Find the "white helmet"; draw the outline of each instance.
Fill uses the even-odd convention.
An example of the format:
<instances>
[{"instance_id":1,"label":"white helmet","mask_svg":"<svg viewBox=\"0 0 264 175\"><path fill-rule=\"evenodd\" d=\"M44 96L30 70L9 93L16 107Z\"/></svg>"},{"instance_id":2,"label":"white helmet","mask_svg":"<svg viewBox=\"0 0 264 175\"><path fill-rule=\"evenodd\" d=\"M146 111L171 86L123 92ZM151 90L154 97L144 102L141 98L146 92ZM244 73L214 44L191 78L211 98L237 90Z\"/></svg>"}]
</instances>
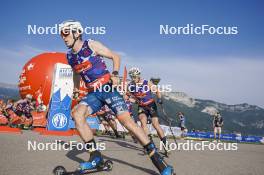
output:
<instances>
[{"instance_id":1,"label":"white helmet","mask_svg":"<svg viewBox=\"0 0 264 175\"><path fill-rule=\"evenodd\" d=\"M129 71L130 78L131 77L140 76L141 72L139 68L135 67L132 67Z\"/></svg>"},{"instance_id":2,"label":"white helmet","mask_svg":"<svg viewBox=\"0 0 264 175\"><path fill-rule=\"evenodd\" d=\"M32 100L33 96L31 94L27 94L26 97L26 99L31 100Z\"/></svg>"},{"instance_id":3,"label":"white helmet","mask_svg":"<svg viewBox=\"0 0 264 175\"><path fill-rule=\"evenodd\" d=\"M63 22L62 22L59 27L60 27L59 30L60 28L60 32L68 30L76 32L76 31L80 33L84 32L83 31L83 28L80 22L79 21L71 20L67 20Z\"/></svg>"},{"instance_id":4,"label":"white helmet","mask_svg":"<svg viewBox=\"0 0 264 175\"><path fill-rule=\"evenodd\" d=\"M70 20L66 20L68 21L65 21L61 23L59 28L60 32L61 35L66 36L70 34L71 33L77 32L79 35L77 38L74 34L73 36L74 42L69 46L68 47L69 49L74 47L75 44L78 39L81 39L81 35L83 32L83 28L80 22L78 21Z\"/></svg>"}]
</instances>

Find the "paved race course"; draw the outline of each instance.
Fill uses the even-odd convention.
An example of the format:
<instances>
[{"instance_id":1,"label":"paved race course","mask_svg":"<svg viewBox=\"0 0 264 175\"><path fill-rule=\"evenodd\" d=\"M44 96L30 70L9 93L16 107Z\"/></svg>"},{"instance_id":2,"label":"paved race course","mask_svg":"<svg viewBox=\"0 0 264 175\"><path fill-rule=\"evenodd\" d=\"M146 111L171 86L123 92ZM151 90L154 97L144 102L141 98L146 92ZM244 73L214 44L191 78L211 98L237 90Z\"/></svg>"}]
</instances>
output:
<instances>
[{"instance_id":1,"label":"paved race course","mask_svg":"<svg viewBox=\"0 0 264 175\"><path fill-rule=\"evenodd\" d=\"M61 140L65 142L74 141L80 141L78 136L65 137L49 136L43 136L31 131L24 131L23 134L18 134L0 133L0 148L1 152L0 159L0 175L51 175L53 168L57 165L63 165L69 170L74 170L81 161L89 159L86 151L79 151L76 149L69 151L64 150L58 151L51 150L35 151L32 150L28 151L28 141L39 143L53 143L57 140ZM208 150L204 151L172 151L169 159L164 159L175 167L177 175L264 175L264 145L242 144L238 144L238 151L212 151ZM106 147L106 150L102 152L106 159L111 159L114 163L114 169L110 172L96 173L101 174L117 175L121 174L128 175L136 175L159 174L149 159L144 153L140 145L133 143L131 138L127 136L126 140L117 140L106 136L104 137L97 137L97 141L104 142ZM158 138L154 140L158 143Z\"/></svg>"}]
</instances>

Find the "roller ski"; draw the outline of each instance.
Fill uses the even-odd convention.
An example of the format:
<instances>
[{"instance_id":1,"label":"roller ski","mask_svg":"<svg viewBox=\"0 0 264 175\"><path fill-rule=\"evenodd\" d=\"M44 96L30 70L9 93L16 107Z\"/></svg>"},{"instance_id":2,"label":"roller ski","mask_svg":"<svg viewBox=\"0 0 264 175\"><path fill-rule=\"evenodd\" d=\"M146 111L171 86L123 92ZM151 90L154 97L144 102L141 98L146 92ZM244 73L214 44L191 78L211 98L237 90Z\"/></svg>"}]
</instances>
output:
<instances>
[{"instance_id":1,"label":"roller ski","mask_svg":"<svg viewBox=\"0 0 264 175\"><path fill-rule=\"evenodd\" d=\"M62 166L58 166L53 170L53 174L56 175L80 175L93 173L105 171L111 171L113 167L113 163L110 159L104 162L101 157L101 161L99 157L99 159L96 160L96 159L91 162L87 162L81 163L79 168L77 170L73 171L68 171Z\"/></svg>"},{"instance_id":2,"label":"roller ski","mask_svg":"<svg viewBox=\"0 0 264 175\"><path fill-rule=\"evenodd\" d=\"M104 171L111 171L113 167L113 162L110 160L104 161L102 156L100 152L95 150L90 153L90 157L89 161L81 163L77 170L71 172L67 172L65 168L62 166L58 166L53 170L53 174L56 175L79 175L92 173ZM91 150L91 145L87 145L87 149L88 148L90 147ZM95 144L95 143L96 142L92 143Z\"/></svg>"}]
</instances>

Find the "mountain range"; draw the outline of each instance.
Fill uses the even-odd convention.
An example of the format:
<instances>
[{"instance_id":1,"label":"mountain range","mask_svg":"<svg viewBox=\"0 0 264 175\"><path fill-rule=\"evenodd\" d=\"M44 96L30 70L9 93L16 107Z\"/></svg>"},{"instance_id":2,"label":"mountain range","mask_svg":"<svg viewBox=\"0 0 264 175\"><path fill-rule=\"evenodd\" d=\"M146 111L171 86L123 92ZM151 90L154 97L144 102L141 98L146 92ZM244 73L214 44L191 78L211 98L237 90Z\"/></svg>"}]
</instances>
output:
<instances>
[{"instance_id":1,"label":"mountain range","mask_svg":"<svg viewBox=\"0 0 264 175\"><path fill-rule=\"evenodd\" d=\"M173 125L177 125L178 121L176 113L179 112L183 112L186 118L186 124L189 130L191 129L203 131L212 131L212 127L213 119L212 115L217 111L219 111L224 120L223 132L228 133L240 133L246 135L257 135L264 136L264 109L255 105L251 105L246 103L231 105L229 105L211 100L196 99L189 97L186 93L182 92L171 92L169 93L163 93L164 108L166 109L166 113L171 117L173 121Z\"/></svg>"}]
</instances>

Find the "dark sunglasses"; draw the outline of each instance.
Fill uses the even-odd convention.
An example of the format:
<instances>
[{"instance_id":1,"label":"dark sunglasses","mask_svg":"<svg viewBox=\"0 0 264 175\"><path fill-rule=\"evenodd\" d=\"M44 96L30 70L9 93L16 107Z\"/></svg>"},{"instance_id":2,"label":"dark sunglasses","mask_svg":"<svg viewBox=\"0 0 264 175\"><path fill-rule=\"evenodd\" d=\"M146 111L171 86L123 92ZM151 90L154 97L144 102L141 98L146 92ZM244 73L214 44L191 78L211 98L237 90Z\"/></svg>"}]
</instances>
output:
<instances>
[{"instance_id":1,"label":"dark sunglasses","mask_svg":"<svg viewBox=\"0 0 264 175\"><path fill-rule=\"evenodd\" d=\"M60 35L64 37L66 37L70 34L70 30L61 30L61 31Z\"/></svg>"}]
</instances>

